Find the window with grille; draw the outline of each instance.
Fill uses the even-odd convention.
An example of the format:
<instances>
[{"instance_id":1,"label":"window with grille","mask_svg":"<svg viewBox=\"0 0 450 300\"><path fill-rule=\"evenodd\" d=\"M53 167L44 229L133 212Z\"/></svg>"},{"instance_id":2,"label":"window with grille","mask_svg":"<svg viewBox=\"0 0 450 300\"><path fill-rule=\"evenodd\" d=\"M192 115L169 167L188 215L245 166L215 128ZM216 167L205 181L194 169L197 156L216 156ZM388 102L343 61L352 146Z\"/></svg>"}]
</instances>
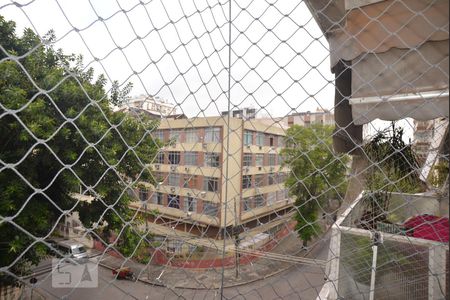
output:
<instances>
[{"instance_id":1,"label":"window with grille","mask_svg":"<svg viewBox=\"0 0 450 300\"><path fill-rule=\"evenodd\" d=\"M180 174L172 173L170 173L168 177L168 184L171 186L179 186L180 184Z\"/></svg>"},{"instance_id":2,"label":"window with grille","mask_svg":"<svg viewBox=\"0 0 450 300\"><path fill-rule=\"evenodd\" d=\"M265 175L263 174L256 174L258 175L254 175L255 183L255 187L261 187L265 185L264 180Z\"/></svg>"},{"instance_id":3,"label":"window with grille","mask_svg":"<svg viewBox=\"0 0 450 300\"><path fill-rule=\"evenodd\" d=\"M264 146L265 134L261 132L257 132L256 135L256 145L259 146Z\"/></svg>"},{"instance_id":4,"label":"window with grille","mask_svg":"<svg viewBox=\"0 0 450 300\"><path fill-rule=\"evenodd\" d=\"M272 173L271 173L269 174L268 175L268 185L271 185L276 184L276 174Z\"/></svg>"},{"instance_id":5,"label":"window with grille","mask_svg":"<svg viewBox=\"0 0 450 300\"><path fill-rule=\"evenodd\" d=\"M264 162L264 154L255 154L255 165L258 166L263 166Z\"/></svg>"},{"instance_id":6,"label":"window with grille","mask_svg":"<svg viewBox=\"0 0 450 300\"><path fill-rule=\"evenodd\" d=\"M170 130L170 140L176 143L180 143L181 141L181 131L179 130Z\"/></svg>"},{"instance_id":7,"label":"window with grille","mask_svg":"<svg viewBox=\"0 0 450 300\"><path fill-rule=\"evenodd\" d=\"M276 164L276 158L277 154L269 154L268 157L268 165L271 166L275 166Z\"/></svg>"},{"instance_id":8,"label":"window with grille","mask_svg":"<svg viewBox=\"0 0 450 300\"><path fill-rule=\"evenodd\" d=\"M195 198L193 197L185 197L184 204L184 211L189 212L196 212L197 210L197 202Z\"/></svg>"},{"instance_id":9,"label":"window with grille","mask_svg":"<svg viewBox=\"0 0 450 300\"><path fill-rule=\"evenodd\" d=\"M243 189L250 188L252 185L252 176L250 175L243 175L242 180L242 187Z\"/></svg>"},{"instance_id":10,"label":"window with grille","mask_svg":"<svg viewBox=\"0 0 450 300\"><path fill-rule=\"evenodd\" d=\"M220 204L208 202L203 202L203 213L206 215L210 216L215 217L218 215L219 205Z\"/></svg>"},{"instance_id":11,"label":"window with grille","mask_svg":"<svg viewBox=\"0 0 450 300\"><path fill-rule=\"evenodd\" d=\"M153 193L152 197L152 201L154 204L161 205L163 204L163 194L158 192L154 193Z\"/></svg>"},{"instance_id":12,"label":"window with grille","mask_svg":"<svg viewBox=\"0 0 450 300\"><path fill-rule=\"evenodd\" d=\"M146 189L140 189L139 192L139 197L140 201L145 202L147 201L148 197L148 190Z\"/></svg>"},{"instance_id":13,"label":"window with grille","mask_svg":"<svg viewBox=\"0 0 450 300\"><path fill-rule=\"evenodd\" d=\"M246 211L250 211L252 208L253 197L247 197L243 199L243 210Z\"/></svg>"},{"instance_id":14,"label":"window with grille","mask_svg":"<svg viewBox=\"0 0 450 300\"><path fill-rule=\"evenodd\" d=\"M252 154L250 153L244 153L243 158L243 166L246 167L252 166Z\"/></svg>"},{"instance_id":15,"label":"window with grille","mask_svg":"<svg viewBox=\"0 0 450 300\"><path fill-rule=\"evenodd\" d=\"M152 134L152 135L154 139L158 139L162 142L164 142L164 131L162 130L155 130Z\"/></svg>"},{"instance_id":16,"label":"window with grille","mask_svg":"<svg viewBox=\"0 0 450 300\"><path fill-rule=\"evenodd\" d=\"M158 164L164 164L164 152L158 152L155 158L155 163Z\"/></svg>"},{"instance_id":17,"label":"window with grille","mask_svg":"<svg viewBox=\"0 0 450 300\"><path fill-rule=\"evenodd\" d=\"M219 167L220 165L220 154L218 153L205 153L205 166L210 167Z\"/></svg>"},{"instance_id":18,"label":"window with grille","mask_svg":"<svg viewBox=\"0 0 450 300\"><path fill-rule=\"evenodd\" d=\"M185 152L184 155L184 165L191 166L197 166L198 162L198 152Z\"/></svg>"},{"instance_id":19,"label":"window with grille","mask_svg":"<svg viewBox=\"0 0 450 300\"><path fill-rule=\"evenodd\" d=\"M168 197L168 207L173 208L179 209L180 207L180 196L178 195L169 194Z\"/></svg>"},{"instance_id":20,"label":"window with grille","mask_svg":"<svg viewBox=\"0 0 450 300\"><path fill-rule=\"evenodd\" d=\"M180 152L176 151L170 151L168 154L168 156L169 164L176 165L178 165L180 162Z\"/></svg>"},{"instance_id":21,"label":"window with grille","mask_svg":"<svg viewBox=\"0 0 450 300\"><path fill-rule=\"evenodd\" d=\"M220 128L218 127L209 127L205 129L205 135L204 142L207 143L220 143Z\"/></svg>"},{"instance_id":22,"label":"window with grille","mask_svg":"<svg viewBox=\"0 0 450 300\"><path fill-rule=\"evenodd\" d=\"M251 131L245 130L244 133L244 138L243 136L244 142L243 140L244 144L245 145L252 145L253 143L253 132Z\"/></svg>"},{"instance_id":23,"label":"window with grille","mask_svg":"<svg viewBox=\"0 0 450 300\"><path fill-rule=\"evenodd\" d=\"M199 140L199 133L197 129L186 129L185 132L185 142L188 143L197 143Z\"/></svg>"},{"instance_id":24,"label":"window with grille","mask_svg":"<svg viewBox=\"0 0 450 300\"><path fill-rule=\"evenodd\" d=\"M219 190L218 185L218 178L212 177L204 177L204 190L212 192L216 192Z\"/></svg>"},{"instance_id":25,"label":"window with grille","mask_svg":"<svg viewBox=\"0 0 450 300\"><path fill-rule=\"evenodd\" d=\"M260 194L254 197L254 206L257 207L261 207L265 205L265 202L264 195Z\"/></svg>"},{"instance_id":26,"label":"window with grille","mask_svg":"<svg viewBox=\"0 0 450 300\"><path fill-rule=\"evenodd\" d=\"M267 193L267 204L270 205L276 202L277 201L277 197L276 192L269 192L271 193Z\"/></svg>"}]
</instances>

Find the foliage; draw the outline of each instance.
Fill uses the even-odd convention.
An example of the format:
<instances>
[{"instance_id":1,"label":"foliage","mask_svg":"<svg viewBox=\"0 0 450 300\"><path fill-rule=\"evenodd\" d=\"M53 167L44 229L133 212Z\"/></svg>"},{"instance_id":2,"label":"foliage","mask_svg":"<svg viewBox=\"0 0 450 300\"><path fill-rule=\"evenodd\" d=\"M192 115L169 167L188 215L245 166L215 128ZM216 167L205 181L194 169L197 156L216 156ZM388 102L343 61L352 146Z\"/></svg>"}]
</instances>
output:
<instances>
[{"instance_id":1,"label":"foliage","mask_svg":"<svg viewBox=\"0 0 450 300\"><path fill-rule=\"evenodd\" d=\"M84 69L81 56L68 55L49 46L56 39L51 31L42 41L31 29L25 29L21 38L15 34L15 22L7 21L0 15L0 42L6 52L0 50L0 159L0 267L6 267L17 276L26 273L30 264L37 264L47 251L47 246L35 239L48 237L60 221L64 221L63 211L78 210L82 223L88 228L96 224L106 226L102 232L121 229L124 223L131 220L132 214L128 207L131 197L125 192L130 183L142 180L151 181L150 171L146 166L156 154L158 146L151 136L151 132L159 124L143 117L138 120L119 112L112 112L110 97L105 89L106 81L105 76L99 76L94 82L93 69ZM70 194L80 190L80 185L87 194L94 196L96 200L89 203L75 200ZM131 87L127 85L125 91L120 91L117 86L113 90L116 103L122 101ZM11 277L1 274L0 281L14 281Z\"/></svg>"},{"instance_id":2,"label":"foliage","mask_svg":"<svg viewBox=\"0 0 450 300\"><path fill-rule=\"evenodd\" d=\"M398 192L413 193L421 191L422 185L417 172L418 168L417 158L410 144L406 144L403 139L403 128L395 128L395 123L392 123L392 127L380 132L364 146L364 152L368 157L370 165L366 175L366 185L369 190L374 191L380 190L390 192L396 191Z\"/></svg>"},{"instance_id":3,"label":"foliage","mask_svg":"<svg viewBox=\"0 0 450 300\"><path fill-rule=\"evenodd\" d=\"M391 192L416 193L422 191L423 185L420 180L417 172L418 168L417 159L411 145L403 141L403 128L396 128L393 122L392 127L380 132L364 146L364 152L367 156L370 166L366 172L366 186L368 191L363 196L363 200L367 207L360 221L368 229L374 228L377 222L387 222L386 212L389 208L390 196Z\"/></svg>"},{"instance_id":4,"label":"foliage","mask_svg":"<svg viewBox=\"0 0 450 300\"><path fill-rule=\"evenodd\" d=\"M342 199L346 190L346 176L348 157L344 155L337 155L332 150L332 139L333 129L331 126L317 125L313 125L309 127L303 127L295 125L288 129L285 142L286 148L281 151L286 165L290 166L291 172L284 185L290 189L290 195L295 198L295 206L297 210L294 218L297 222L296 229L305 245L309 241L320 232L320 228L317 222L319 211L328 199Z\"/></svg>"}]
</instances>

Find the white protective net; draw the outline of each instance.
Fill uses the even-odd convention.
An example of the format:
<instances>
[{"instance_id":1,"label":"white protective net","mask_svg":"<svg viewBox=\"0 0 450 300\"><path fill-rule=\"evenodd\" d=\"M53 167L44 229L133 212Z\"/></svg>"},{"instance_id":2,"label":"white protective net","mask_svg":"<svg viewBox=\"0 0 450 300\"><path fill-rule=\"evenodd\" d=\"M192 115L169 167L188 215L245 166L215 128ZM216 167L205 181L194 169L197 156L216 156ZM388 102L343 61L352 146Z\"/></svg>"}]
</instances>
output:
<instances>
[{"instance_id":1,"label":"white protective net","mask_svg":"<svg viewBox=\"0 0 450 300\"><path fill-rule=\"evenodd\" d=\"M445 299L449 294L448 231L448 1L442 0L212 0L86 1L42 0L18 1L0 0L0 298L144 299Z\"/></svg>"}]
</instances>

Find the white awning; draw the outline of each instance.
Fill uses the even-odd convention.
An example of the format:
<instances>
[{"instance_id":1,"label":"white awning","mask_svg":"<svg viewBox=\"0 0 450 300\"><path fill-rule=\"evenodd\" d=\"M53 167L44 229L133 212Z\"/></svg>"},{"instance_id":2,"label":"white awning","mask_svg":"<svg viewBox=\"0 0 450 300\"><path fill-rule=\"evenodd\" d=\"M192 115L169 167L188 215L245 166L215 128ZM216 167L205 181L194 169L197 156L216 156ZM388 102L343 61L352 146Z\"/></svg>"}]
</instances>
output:
<instances>
[{"instance_id":1,"label":"white awning","mask_svg":"<svg viewBox=\"0 0 450 300\"><path fill-rule=\"evenodd\" d=\"M356 125L360 125L371 122L377 118L383 120L390 121L402 119L410 117L417 120L429 120L437 118L449 116L449 92L447 88L446 90L435 91L412 94L403 94L391 96L353 98L349 101L352 107L352 114L353 120Z\"/></svg>"}]
</instances>

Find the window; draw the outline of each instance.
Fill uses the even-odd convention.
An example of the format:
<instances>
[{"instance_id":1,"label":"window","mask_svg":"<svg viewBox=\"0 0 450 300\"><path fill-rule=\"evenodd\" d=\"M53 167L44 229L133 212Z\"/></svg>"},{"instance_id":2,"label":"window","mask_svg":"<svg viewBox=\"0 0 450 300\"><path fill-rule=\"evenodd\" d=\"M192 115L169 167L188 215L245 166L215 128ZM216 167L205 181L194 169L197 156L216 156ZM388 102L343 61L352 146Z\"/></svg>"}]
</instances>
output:
<instances>
[{"instance_id":1,"label":"window","mask_svg":"<svg viewBox=\"0 0 450 300\"><path fill-rule=\"evenodd\" d=\"M198 153L196 152L185 152L184 157L184 164L190 166L196 166L198 161Z\"/></svg>"},{"instance_id":2,"label":"window","mask_svg":"<svg viewBox=\"0 0 450 300\"><path fill-rule=\"evenodd\" d=\"M244 133L244 145L252 145L253 143L253 133L251 131L245 130Z\"/></svg>"},{"instance_id":3,"label":"window","mask_svg":"<svg viewBox=\"0 0 450 300\"><path fill-rule=\"evenodd\" d=\"M158 152L155 158L155 163L158 164L164 164L164 152Z\"/></svg>"},{"instance_id":4,"label":"window","mask_svg":"<svg viewBox=\"0 0 450 300\"><path fill-rule=\"evenodd\" d=\"M140 189L139 192L139 197L140 201L145 202L147 201L148 197L148 190L146 189Z\"/></svg>"},{"instance_id":5,"label":"window","mask_svg":"<svg viewBox=\"0 0 450 300\"><path fill-rule=\"evenodd\" d=\"M191 212L196 212L197 210L197 202L195 198L191 197L185 197L184 204L184 211Z\"/></svg>"},{"instance_id":6,"label":"window","mask_svg":"<svg viewBox=\"0 0 450 300\"><path fill-rule=\"evenodd\" d=\"M252 164L252 154L248 153L244 153L243 158L243 166L251 166Z\"/></svg>"},{"instance_id":7,"label":"window","mask_svg":"<svg viewBox=\"0 0 450 300\"><path fill-rule=\"evenodd\" d=\"M255 165L258 166L263 166L264 160L264 154L255 154Z\"/></svg>"},{"instance_id":8,"label":"window","mask_svg":"<svg viewBox=\"0 0 450 300\"><path fill-rule=\"evenodd\" d=\"M212 167L219 167L220 165L220 158L219 153L205 153L205 166Z\"/></svg>"},{"instance_id":9,"label":"window","mask_svg":"<svg viewBox=\"0 0 450 300\"><path fill-rule=\"evenodd\" d=\"M269 139L269 146L272 146L270 147L274 146L274 140L275 140L274 136L270 136Z\"/></svg>"},{"instance_id":10,"label":"window","mask_svg":"<svg viewBox=\"0 0 450 300\"><path fill-rule=\"evenodd\" d=\"M270 205L276 202L277 200L277 196L276 192L272 192L267 194L267 204Z\"/></svg>"},{"instance_id":11,"label":"window","mask_svg":"<svg viewBox=\"0 0 450 300\"><path fill-rule=\"evenodd\" d=\"M197 182L197 176L195 175L187 176L187 174L184 178L183 188L196 188Z\"/></svg>"},{"instance_id":12,"label":"window","mask_svg":"<svg viewBox=\"0 0 450 300\"><path fill-rule=\"evenodd\" d=\"M204 142L207 143L219 143L220 141L220 128L216 127L210 127L205 129L205 135Z\"/></svg>"},{"instance_id":13,"label":"window","mask_svg":"<svg viewBox=\"0 0 450 300\"><path fill-rule=\"evenodd\" d=\"M264 186L264 175L262 174L258 174L256 175L255 176L255 187L259 187Z\"/></svg>"},{"instance_id":14,"label":"window","mask_svg":"<svg viewBox=\"0 0 450 300\"><path fill-rule=\"evenodd\" d=\"M210 177L204 177L204 190L212 192L217 192L218 190L218 178Z\"/></svg>"},{"instance_id":15,"label":"window","mask_svg":"<svg viewBox=\"0 0 450 300\"><path fill-rule=\"evenodd\" d=\"M264 146L264 142L265 134L261 132L257 132L256 135L256 145L260 146Z\"/></svg>"},{"instance_id":16,"label":"window","mask_svg":"<svg viewBox=\"0 0 450 300\"><path fill-rule=\"evenodd\" d=\"M178 174L170 173L168 179L168 185L173 186L179 186L180 184L180 174Z\"/></svg>"},{"instance_id":17,"label":"window","mask_svg":"<svg viewBox=\"0 0 450 300\"><path fill-rule=\"evenodd\" d=\"M197 143L199 141L199 137L198 130L196 129L192 129L190 128L185 130L185 142L188 143Z\"/></svg>"},{"instance_id":18,"label":"window","mask_svg":"<svg viewBox=\"0 0 450 300\"><path fill-rule=\"evenodd\" d=\"M154 204L163 205L163 194L158 192L159 193L154 193L153 196L153 202Z\"/></svg>"},{"instance_id":19,"label":"window","mask_svg":"<svg viewBox=\"0 0 450 300\"><path fill-rule=\"evenodd\" d=\"M276 184L276 175L274 173L270 173L269 175L268 173L268 185L271 185Z\"/></svg>"},{"instance_id":20,"label":"window","mask_svg":"<svg viewBox=\"0 0 450 300\"><path fill-rule=\"evenodd\" d=\"M168 154L168 156L169 164L178 165L180 162L180 152L176 151L170 151Z\"/></svg>"},{"instance_id":21,"label":"window","mask_svg":"<svg viewBox=\"0 0 450 300\"><path fill-rule=\"evenodd\" d=\"M264 206L265 198L264 200L264 195L260 194L254 197L254 203L255 207L259 207Z\"/></svg>"},{"instance_id":22,"label":"window","mask_svg":"<svg viewBox=\"0 0 450 300\"><path fill-rule=\"evenodd\" d=\"M218 213L218 211L219 205L216 203L207 202L203 202L203 213L206 215L216 217Z\"/></svg>"},{"instance_id":23,"label":"window","mask_svg":"<svg viewBox=\"0 0 450 300\"><path fill-rule=\"evenodd\" d=\"M268 165L271 166L275 166L276 164L276 158L277 154L269 154L268 157Z\"/></svg>"},{"instance_id":24,"label":"window","mask_svg":"<svg viewBox=\"0 0 450 300\"><path fill-rule=\"evenodd\" d=\"M179 209L180 207L180 202L179 195L173 195L169 194L168 197L168 207L173 208Z\"/></svg>"},{"instance_id":25,"label":"window","mask_svg":"<svg viewBox=\"0 0 450 300\"><path fill-rule=\"evenodd\" d=\"M181 142L180 138L181 134L180 130L175 130L175 129L170 131L170 140L176 142L174 143L179 143Z\"/></svg>"},{"instance_id":26,"label":"window","mask_svg":"<svg viewBox=\"0 0 450 300\"><path fill-rule=\"evenodd\" d=\"M243 210L246 211L250 211L252 208L253 197L248 197L243 199Z\"/></svg>"},{"instance_id":27,"label":"window","mask_svg":"<svg viewBox=\"0 0 450 300\"><path fill-rule=\"evenodd\" d=\"M159 139L161 142L164 141L164 131L162 130L155 130L152 135L154 139Z\"/></svg>"},{"instance_id":28,"label":"window","mask_svg":"<svg viewBox=\"0 0 450 300\"><path fill-rule=\"evenodd\" d=\"M252 176L250 175L244 175L242 181L242 187L243 189L250 188L252 185Z\"/></svg>"}]
</instances>

